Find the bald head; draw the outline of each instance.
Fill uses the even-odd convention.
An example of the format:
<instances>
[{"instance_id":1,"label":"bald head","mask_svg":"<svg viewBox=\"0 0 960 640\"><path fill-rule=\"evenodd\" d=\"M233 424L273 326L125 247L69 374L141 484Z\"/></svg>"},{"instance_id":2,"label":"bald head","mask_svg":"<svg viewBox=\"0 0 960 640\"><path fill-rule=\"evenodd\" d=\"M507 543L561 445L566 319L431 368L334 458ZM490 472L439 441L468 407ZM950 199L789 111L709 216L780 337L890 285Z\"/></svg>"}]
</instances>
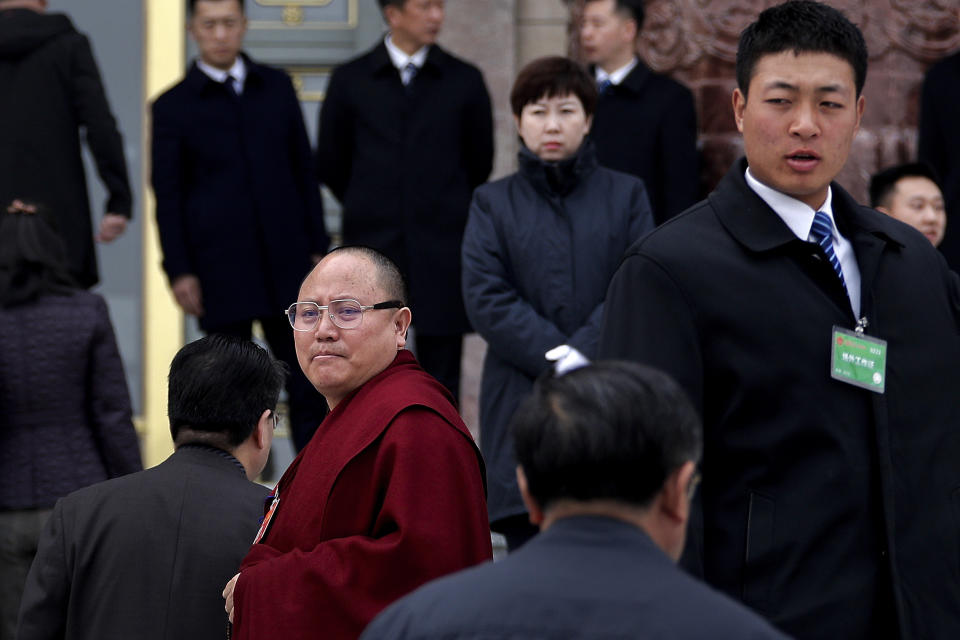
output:
<instances>
[{"instance_id":1,"label":"bald head","mask_svg":"<svg viewBox=\"0 0 960 640\"><path fill-rule=\"evenodd\" d=\"M383 254L369 247L361 245L345 245L331 250L321 262L334 255L352 255L364 258L374 266L376 274L377 284L390 299L399 300L406 304L408 303L408 294L404 277L395 263Z\"/></svg>"}]
</instances>

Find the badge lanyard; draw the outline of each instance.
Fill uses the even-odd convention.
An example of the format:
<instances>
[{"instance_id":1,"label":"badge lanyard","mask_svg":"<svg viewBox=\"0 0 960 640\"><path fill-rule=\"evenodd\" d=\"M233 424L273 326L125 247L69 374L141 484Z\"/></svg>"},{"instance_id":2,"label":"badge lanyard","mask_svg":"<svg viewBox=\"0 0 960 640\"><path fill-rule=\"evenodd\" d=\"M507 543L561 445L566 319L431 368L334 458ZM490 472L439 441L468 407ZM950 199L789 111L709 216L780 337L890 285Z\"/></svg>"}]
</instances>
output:
<instances>
[{"instance_id":1,"label":"badge lanyard","mask_svg":"<svg viewBox=\"0 0 960 640\"><path fill-rule=\"evenodd\" d=\"M887 356L887 341L865 335L864 331L868 325L867 317L861 317L853 331L837 326L833 326L831 352L831 378L878 393L883 395L885 388L885 372Z\"/></svg>"}]
</instances>

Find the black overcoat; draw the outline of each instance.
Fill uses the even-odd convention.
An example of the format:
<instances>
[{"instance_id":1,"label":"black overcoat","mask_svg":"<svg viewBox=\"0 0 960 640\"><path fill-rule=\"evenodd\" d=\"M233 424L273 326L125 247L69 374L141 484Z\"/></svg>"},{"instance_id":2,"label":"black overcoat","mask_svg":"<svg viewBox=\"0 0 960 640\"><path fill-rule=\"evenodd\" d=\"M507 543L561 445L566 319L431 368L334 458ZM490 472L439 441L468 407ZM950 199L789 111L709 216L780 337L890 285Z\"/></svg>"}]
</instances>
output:
<instances>
[{"instance_id":1,"label":"black overcoat","mask_svg":"<svg viewBox=\"0 0 960 640\"><path fill-rule=\"evenodd\" d=\"M205 315L199 319L202 327L209 330L225 324L278 314L297 298L300 283L312 266L311 255L325 253L328 245L315 171L299 103L289 78L284 72L256 63L245 57L248 73L240 96L213 80L192 63L184 80L159 97L153 105L152 180L157 202L157 216L165 270L171 282L183 274L195 274L201 283Z\"/></svg>"},{"instance_id":2,"label":"black overcoat","mask_svg":"<svg viewBox=\"0 0 960 640\"><path fill-rule=\"evenodd\" d=\"M157 467L82 489L58 501L41 535L38 552L25 584L19 619L19 638L79 640L110 638L137 638L143 640L171 640L193 638L220 638L226 635L227 620L220 591L235 574L258 529L269 490L248 480L238 462L212 449L186 445L179 448Z\"/></svg>"},{"instance_id":3,"label":"black overcoat","mask_svg":"<svg viewBox=\"0 0 960 640\"><path fill-rule=\"evenodd\" d=\"M918 158L927 162L936 170L944 196L948 218L945 236L940 248L952 269L960 271L960 121L957 117L957 107L960 103L960 52L940 61L929 70L923 82L918 134Z\"/></svg>"},{"instance_id":4,"label":"black overcoat","mask_svg":"<svg viewBox=\"0 0 960 640\"><path fill-rule=\"evenodd\" d=\"M424 335L453 335L470 330L463 308L460 284L460 248L472 191L487 179L492 168L493 146L491 103L479 69L432 45L423 66L406 89L382 42L368 53L344 64L333 72L320 116L318 163L321 178L344 206L343 235L347 244L364 244L380 250L395 261L408 278L415 326Z\"/></svg>"},{"instance_id":5,"label":"black overcoat","mask_svg":"<svg viewBox=\"0 0 960 640\"><path fill-rule=\"evenodd\" d=\"M549 367L544 352L567 343L589 358L595 356L606 290L623 254L633 241L653 227L653 218L643 182L631 176L599 167L589 141L570 162L561 190L547 177L551 168L524 147L519 154L519 172L476 189L463 242L463 289L468 316L479 334L488 342L480 393L481 448L487 465L490 522L526 512L516 483L513 447L508 427L512 414L531 390L535 378Z\"/></svg>"},{"instance_id":6,"label":"black overcoat","mask_svg":"<svg viewBox=\"0 0 960 640\"><path fill-rule=\"evenodd\" d=\"M88 39L77 31L67 16L60 14L42 14L26 9L0 10L0 206L5 206L16 197L46 206L65 242L70 270L79 285L86 288L99 282L89 200L81 150L81 140L85 140L109 196L103 211L130 217L132 204L122 139L110 109Z\"/></svg>"},{"instance_id":7,"label":"black overcoat","mask_svg":"<svg viewBox=\"0 0 960 640\"><path fill-rule=\"evenodd\" d=\"M619 84L608 87L599 98L590 134L597 148L598 158L602 166L643 178L647 187L656 222L661 223L697 202L699 187L699 168L697 144L697 121L693 96L688 88L667 76L654 73L640 61Z\"/></svg>"},{"instance_id":8,"label":"black overcoat","mask_svg":"<svg viewBox=\"0 0 960 640\"><path fill-rule=\"evenodd\" d=\"M834 325L853 330L855 321L845 290L817 245L799 239L745 182L743 161L736 163L709 198L665 224L632 247L610 285L599 356L632 359L661 368L679 380L703 414L705 437L701 487L703 529L692 531L687 552L702 551L701 570L706 581L760 611L784 631L801 638L897 637L892 617L898 617L902 638L960 638L960 401L960 337L958 280L928 240L913 228L856 203L840 186L832 184L835 224L854 247L862 281L861 316L867 318L867 334L887 341L886 389L883 396L830 378Z\"/></svg>"}]
</instances>

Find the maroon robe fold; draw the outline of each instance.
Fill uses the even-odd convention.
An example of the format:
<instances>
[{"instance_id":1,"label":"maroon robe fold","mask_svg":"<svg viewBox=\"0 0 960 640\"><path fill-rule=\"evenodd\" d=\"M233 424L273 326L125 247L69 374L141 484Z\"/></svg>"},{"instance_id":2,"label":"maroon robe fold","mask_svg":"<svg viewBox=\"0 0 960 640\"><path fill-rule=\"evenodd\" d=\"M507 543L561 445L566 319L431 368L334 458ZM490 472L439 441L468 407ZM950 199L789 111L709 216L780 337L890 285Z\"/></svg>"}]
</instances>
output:
<instances>
[{"instance_id":1,"label":"maroon robe fold","mask_svg":"<svg viewBox=\"0 0 960 640\"><path fill-rule=\"evenodd\" d=\"M266 533L244 559L236 586L233 637L240 639L355 638L382 608L431 579L489 560L492 554L485 500L484 470L481 455L452 403L447 390L422 370L408 351L401 351L391 365L338 404L278 483L279 502Z\"/></svg>"}]
</instances>

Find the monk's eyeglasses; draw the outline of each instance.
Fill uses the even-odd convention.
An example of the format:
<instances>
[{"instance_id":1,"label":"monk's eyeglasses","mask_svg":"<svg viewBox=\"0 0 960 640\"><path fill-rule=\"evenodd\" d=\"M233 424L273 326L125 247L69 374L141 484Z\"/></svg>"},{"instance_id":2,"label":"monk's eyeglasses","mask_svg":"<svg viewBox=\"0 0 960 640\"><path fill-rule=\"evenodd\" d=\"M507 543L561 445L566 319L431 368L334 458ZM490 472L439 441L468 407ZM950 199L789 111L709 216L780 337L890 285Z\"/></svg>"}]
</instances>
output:
<instances>
[{"instance_id":1,"label":"monk's eyeglasses","mask_svg":"<svg viewBox=\"0 0 960 640\"><path fill-rule=\"evenodd\" d=\"M332 300L328 305L320 305L314 302L297 302L291 305L286 311L289 322L294 330L303 332L313 330L321 318L322 312L326 311L334 325L342 329L357 329L361 324L364 311L397 308L403 308L404 302L397 300L391 300L371 305L361 305L358 301L351 299Z\"/></svg>"}]
</instances>

